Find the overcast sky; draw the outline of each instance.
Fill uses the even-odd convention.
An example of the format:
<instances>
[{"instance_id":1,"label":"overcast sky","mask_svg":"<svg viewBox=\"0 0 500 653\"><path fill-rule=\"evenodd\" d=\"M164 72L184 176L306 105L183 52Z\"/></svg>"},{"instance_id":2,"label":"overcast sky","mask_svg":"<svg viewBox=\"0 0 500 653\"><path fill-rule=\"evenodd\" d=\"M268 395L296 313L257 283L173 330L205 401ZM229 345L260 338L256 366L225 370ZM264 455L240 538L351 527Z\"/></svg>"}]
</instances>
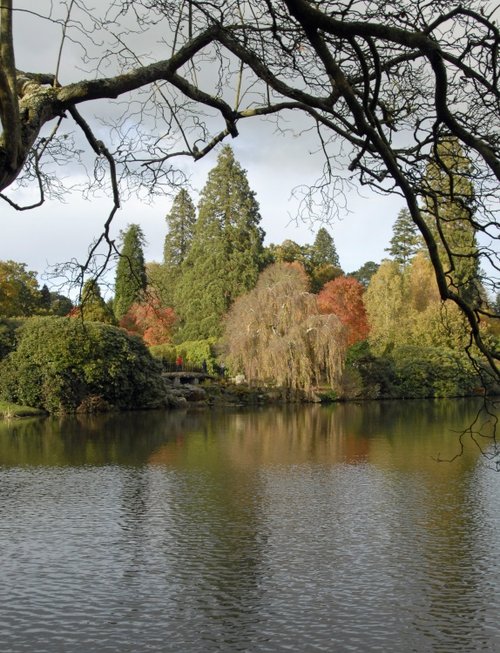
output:
<instances>
[{"instance_id":1,"label":"overcast sky","mask_svg":"<svg viewBox=\"0 0 500 653\"><path fill-rule=\"evenodd\" d=\"M238 161L247 171L250 184L260 205L263 229L266 233L265 243L279 243L286 239L291 239L301 244L312 243L319 226L297 221L298 203L292 196L292 190L299 185L314 181L321 173L321 159L314 155L306 138L282 137L273 135L270 125L250 121L240 126L240 137L230 142ZM106 198L85 200L77 194L67 195L65 203L51 200L36 210L17 212L5 203L0 203L0 258L23 262L42 277L49 266L74 258L83 260L93 238L100 233L111 204ZM334 220L326 227L334 239L343 269L347 272L357 269L368 260L380 262L391 237L393 223L402 205L402 198L371 195L362 190L362 194L351 192L347 198L348 212L342 211L343 217ZM29 16L16 17L16 59L19 69L46 72L53 70L57 51L57 32L51 33L46 23ZM133 198L125 202L117 215L113 229L114 236L129 223L140 223L148 243L145 253L148 261L161 261L166 228L165 217L173 198L165 196L149 205ZM206 180L208 171L216 164L216 151L198 163L183 161L184 170L191 178L192 194L195 201ZM75 67L78 53L65 50L65 66L61 78L64 83L73 74L80 76ZM17 193L15 198L18 203L29 202L32 196ZM338 196L339 206L345 200ZM64 174L71 174L71 169L65 169Z\"/></svg>"}]
</instances>

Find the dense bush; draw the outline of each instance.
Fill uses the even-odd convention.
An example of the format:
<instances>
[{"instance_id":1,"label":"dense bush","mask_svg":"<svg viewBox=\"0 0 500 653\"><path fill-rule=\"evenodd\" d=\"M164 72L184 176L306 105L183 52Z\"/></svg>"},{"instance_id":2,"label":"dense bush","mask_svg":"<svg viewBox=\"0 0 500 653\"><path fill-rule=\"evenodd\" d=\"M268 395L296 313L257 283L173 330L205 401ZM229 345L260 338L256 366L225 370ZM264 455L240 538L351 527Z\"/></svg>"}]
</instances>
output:
<instances>
[{"instance_id":1,"label":"dense bush","mask_svg":"<svg viewBox=\"0 0 500 653\"><path fill-rule=\"evenodd\" d=\"M0 360L4 358L8 354L16 348L16 336L17 330L24 320L22 318L16 319L0 318Z\"/></svg>"},{"instance_id":2,"label":"dense bush","mask_svg":"<svg viewBox=\"0 0 500 653\"><path fill-rule=\"evenodd\" d=\"M358 396L369 399L384 398L391 398L395 396L395 390L396 376L392 359L373 354L367 341L362 341L351 346L347 352L344 384L351 387L346 388L347 394L353 397Z\"/></svg>"},{"instance_id":3,"label":"dense bush","mask_svg":"<svg viewBox=\"0 0 500 653\"><path fill-rule=\"evenodd\" d=\"M465 396L474 394L476 388L481 385L480 381L470 362L464 353L442 347L400 346L394 347L385 356L374 356L367 342L361 342L351 347L348 351L344 384L344 394L346 398L360 397L369 398L417 398Z\"/></svg>"},{"instance_id":4,"label":"dense bush","mask_svg":"<svg viewBox=\"0 0 500 653\"><path fill-rule=\"evenodd\" d=\"M465 353L443 348L429 347L405 346L395 348L392 353L396 375L397 395L403 398L466 396L472 394L475 387L479 385L479 379Z\"/></svg>"},{"instance_id":5,"label":"dense bush","mask_svg":"<svg viewBox=\"0 0 500 653\"><path fill-rule=\"evenodd\" d=\"M6 400L46 409L50 412L74 411L80 406L96 405L91 399L99 399L99 405L108 404L120 409L149 407L161 404L163 386L158 363L153 360L143 343L137 338L129 336L122 330L106 324L94 322L83 322L70 318L41 317L28 319L20 330L17 349L9 354L0 365L0 396Z\"/></svg>"}]
</instances>

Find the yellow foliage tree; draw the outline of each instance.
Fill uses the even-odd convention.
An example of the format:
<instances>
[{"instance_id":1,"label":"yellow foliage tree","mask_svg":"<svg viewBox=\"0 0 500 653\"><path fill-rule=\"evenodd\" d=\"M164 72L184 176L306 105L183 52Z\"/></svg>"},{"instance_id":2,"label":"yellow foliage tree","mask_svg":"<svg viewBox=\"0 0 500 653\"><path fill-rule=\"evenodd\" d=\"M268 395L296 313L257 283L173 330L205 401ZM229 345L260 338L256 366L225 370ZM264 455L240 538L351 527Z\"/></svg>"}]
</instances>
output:
<instances>
[{"instance_id":1,"label":"yellow foliage tree","mask_svg":"<svg viewBox=\"0 0 500 653\"><path fill-rule=\"evenodd\" d=\"M465 318L456 305L449 301L441 302L432 264L422 250L412 260L409 266L403 269L394 261L384 261L372 279L365 295L365 301L370 327L369 341L372 351L377 355L382 355L394 347L408 345L435 347L444 347L457 350L466 346L470 339Z\"/></svg>"}]
</instances>

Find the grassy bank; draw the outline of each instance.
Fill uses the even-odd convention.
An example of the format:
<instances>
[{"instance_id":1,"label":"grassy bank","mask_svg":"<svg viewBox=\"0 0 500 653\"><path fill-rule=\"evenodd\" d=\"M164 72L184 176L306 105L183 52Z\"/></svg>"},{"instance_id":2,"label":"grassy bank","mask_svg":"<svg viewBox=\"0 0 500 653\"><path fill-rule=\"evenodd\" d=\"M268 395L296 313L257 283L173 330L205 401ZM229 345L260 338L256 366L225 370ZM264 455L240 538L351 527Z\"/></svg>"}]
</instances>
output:
<instances>
[{"instance_id":1,"label":"grassy bank","mask_svg":"<svg viewBox=\"0 0 500 653\"><path fill-rule=\"evenodd\" d=\"M0 401L0 418L10 418L29 417L40 416L46 414L43 410L27 406L18 405L13 403L8 402Z\"/></svg>"}]
</instances>

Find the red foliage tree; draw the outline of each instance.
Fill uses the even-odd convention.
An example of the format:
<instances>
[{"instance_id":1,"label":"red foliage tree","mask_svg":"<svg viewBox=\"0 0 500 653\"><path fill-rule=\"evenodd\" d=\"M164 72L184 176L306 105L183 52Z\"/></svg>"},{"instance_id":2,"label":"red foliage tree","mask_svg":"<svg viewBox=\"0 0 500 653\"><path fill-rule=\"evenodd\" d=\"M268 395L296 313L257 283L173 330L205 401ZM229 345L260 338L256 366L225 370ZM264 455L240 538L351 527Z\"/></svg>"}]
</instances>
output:
<instances>
[{"instance_id":1,"label":"red foliage tree","mask_svg":"<svg viewBox=\"0 0 500 653\"><path fill-rule=\"evenodd\" d=\"M172 308L166 307L162 307L157 298L149 298L149 301L142 303L134 303L125 314L120 321L120 326L130 333L136 334L141 336L146 344L150 346L167 343L171 342L172 330L176 320L176 316Z\"/></svg>"},{"instance_id":2,"label":"red foliage tree","mask_svg":"<svg viewBox=\"0 0 500 653\"><path fill-rule=\"evenodd\" d=\"M319 308L322 313L334 313L346 328L347 334L347 342L348 346L367 338L369 331L369 327L363 299L364 287L357 280L352 277L342 276L326 283L318 295L318 304Z\"/></svg>"}]
</instances>

